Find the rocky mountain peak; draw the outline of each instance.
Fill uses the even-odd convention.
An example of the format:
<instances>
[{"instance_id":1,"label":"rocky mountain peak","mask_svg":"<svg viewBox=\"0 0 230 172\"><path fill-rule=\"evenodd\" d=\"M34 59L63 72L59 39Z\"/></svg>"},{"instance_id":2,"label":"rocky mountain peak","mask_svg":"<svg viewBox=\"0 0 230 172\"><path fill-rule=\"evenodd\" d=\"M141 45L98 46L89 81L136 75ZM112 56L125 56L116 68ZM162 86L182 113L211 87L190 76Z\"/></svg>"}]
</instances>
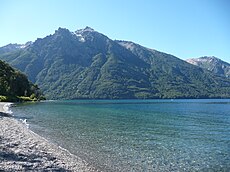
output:
<instances>
[{"instance_id":1,"label":"rocky mountain peak","mask_svg":"<svg viewBox=\"0 0 230 172\"><path fill-rule=\"evenodd\" d=\"M191 58L186 60L188 63L196 65L207 63L212 64L220 63L221 61L220 59L214 56L202 56L204 57L196 58Z\"/></svg>"},{"instance_id":2,"label":"rocky mountain peak","mask_svg":"<svg viewBox=\"0 0 230 172\"><path fill-rule=\"evenodd\" d=\"M86 26L84 29L80 29L76 31L75 32L75 33L77 36L82 35L82 36L88 34L90 34L96 32L95 30L90 27Z\"/></svg>"},{"instance_id":3,"label":"rocky mountain peak","mask_svg":"<svg viewBox=\"0 0 230 172\"><path fill-rule=\"evenodd\" d=\"M230 64L226 62L225 62L218 58L214 56L204 56L199 58L195 58L187 59L186 61L191 64L195 65L208 70L218 75L224 76L226 77L230 77Z\"/></svg>"},{"instance_id":4,"label":"rocky mountain peak","mask_svg":"<svg viewBox=\"0 0 230 172\"><path fill-rule=\"evenodd\" d=\"M88 26L87 26L83 29L86 33L86 31L90 32L94 32L94 29Z\"/></svg>"},{"instance_id":5,"label":"rocky mountain peak","mask_svg":"<svg viewBox=\"0 0 230 172\"><path fill-rule=\"evenodd\" d=\"M70 32L68 29L59 27L58 30L55 30L55 34L68 33Z\"/></svg>"},{"instance_id":6,"label":"rocky mountain peak","mask_svg":"<svg viewBox=\"0 0 230 172\"><path fill-rule=\"evenodd\" d=\"M80 29L74 32L74 33L77 37L79 41L84 42L88 41L91 42L95 40L96 39L106 40L109 39L109 38L101 33L98 32L93 29L93 28L87 26L83 29Z\"/></svg>"},{"instance_id":7,"label":"rocky mountain peak","mask_svg":"<svg viewBox=\"0 0 230 172\"><path fill-rule=\"evenodd\" d=\"M201 62L202 60L205 61L212 62L216 62L220 61L220 59L214 56L204 56L200 58Z\"/></svg>"},{"instance_id":8,"label":"rocky mountain peak","mask_svg":"<svg viewBox=\"0 0 230 172\"><path fill-rule=\"evenodd\" d=\"M51 99L62 99L93 98L101 99L142 98L201 98L230 97L230 80L224 77L217 76L208 71L187 63L177 57L164 53L152 50L135 43L126 41L114 41L89 27L72 32L67 29L59 28L55 33L38 39L29 47L6 53L0 51L0 59L4 60L16 68L27 74L31 81L36 83L44 92L46 96Z\"/></svg>"},{"instance_id":9,"label":"rocky mountain peak","mask_svg":"<svg viewBox=\"0 0 230 172\"><path fill-rule=\"evenodd\" d=\"M26 48L32 44L34 43L31 41L28 42L24 44L15 44L17 43L13 44L11 43L5 46L1 47L0 48L0 53L5 53L14 51Z\"/></svg>"}]
</instances>

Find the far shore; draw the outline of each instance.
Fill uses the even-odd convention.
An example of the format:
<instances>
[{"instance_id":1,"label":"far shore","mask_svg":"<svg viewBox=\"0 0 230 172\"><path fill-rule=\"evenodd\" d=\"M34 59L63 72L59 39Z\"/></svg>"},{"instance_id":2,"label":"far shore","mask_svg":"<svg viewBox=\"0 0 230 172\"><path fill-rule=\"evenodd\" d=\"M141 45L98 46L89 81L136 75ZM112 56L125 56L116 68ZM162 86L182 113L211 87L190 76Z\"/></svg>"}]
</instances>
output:
<instances>
[{"instance_id":1,"label":"far shore","mask_svg":"<svg viewBox=\"0 0 230 172\"><path fill-rule=\"evenodd\" d=\"M47 140L28 129L23 123L17 120L10 116L6 112L6 107L10 104L7 102L0 102L0 171L63 171L77 171L81 172L92 171L99 171L80 158L70 153L66 150L55 145L47 141Z\"/></svg>"}]
</instances>

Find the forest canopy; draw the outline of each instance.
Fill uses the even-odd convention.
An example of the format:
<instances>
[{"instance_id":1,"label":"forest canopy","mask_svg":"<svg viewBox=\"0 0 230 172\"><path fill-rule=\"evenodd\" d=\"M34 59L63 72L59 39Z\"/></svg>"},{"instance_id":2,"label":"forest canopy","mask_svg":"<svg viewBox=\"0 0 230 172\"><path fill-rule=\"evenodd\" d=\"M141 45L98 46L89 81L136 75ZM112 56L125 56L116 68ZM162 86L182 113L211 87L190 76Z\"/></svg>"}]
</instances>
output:
<instances>
[{"instance_id":1,"label":"forest canopy","mask_svg":"<svg viewBox=\"0 0 230 172\"><path fill-rule=\"evenodd\" d=\"M44 98L37 85L35 85L28 80L26 75L12 68L11 66L4 62L0 60L0 101L24 101L37 100L44 99Z\"/></svg>"}]
</instances>

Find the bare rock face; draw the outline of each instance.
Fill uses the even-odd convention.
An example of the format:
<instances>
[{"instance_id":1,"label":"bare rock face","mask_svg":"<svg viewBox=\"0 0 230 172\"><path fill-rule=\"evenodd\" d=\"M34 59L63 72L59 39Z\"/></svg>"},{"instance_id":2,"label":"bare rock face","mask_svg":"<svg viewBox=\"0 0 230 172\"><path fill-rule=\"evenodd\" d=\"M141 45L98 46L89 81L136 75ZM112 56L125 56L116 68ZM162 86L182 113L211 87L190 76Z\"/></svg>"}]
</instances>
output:
<instances>
[{"instance_id":1,"label":"bare rock face","mask_svg":"<svg viewBox=\"0 0 230 172\"><path fill-rule=\"evenodd\" d=\"M226 77L230 77L230 64L219 59L213 56L210 57L206 56L205 57L195 58L187 59L186 61L191 64L195 65L208 70L218 75L224 76Z\"/></svg>"}]
</instances>

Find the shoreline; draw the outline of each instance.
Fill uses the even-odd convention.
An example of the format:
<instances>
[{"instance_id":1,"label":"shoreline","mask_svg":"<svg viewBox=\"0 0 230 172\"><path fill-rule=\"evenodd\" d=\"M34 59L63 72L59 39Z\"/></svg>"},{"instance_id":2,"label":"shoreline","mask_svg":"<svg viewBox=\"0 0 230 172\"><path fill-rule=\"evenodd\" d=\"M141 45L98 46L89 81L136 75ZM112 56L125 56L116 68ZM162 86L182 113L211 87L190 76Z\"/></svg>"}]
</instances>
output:
<instances>
[{"instance_id":1,"label":"shoreline","mask_svg":"<svg viewBox=\"0 0 230 172\"><path fill-rule=\"evenodd\" d=\"M6 102L0 102L0 113L10 114L13 112L9 111L9 107L14 103Z\"/></svg>"},{"instance_id":2,"label":"shoreline","mask_svg":"<svg viewBox=\"0 0 230 172\"><path fill-rule=\"evenodd\" d=\"M87 162L72 154L67 150L47 141L46 139L40 136L29 129L21 122L13 118L8 114L6 112L7 108L3 108L10 105L7 103L0 102L0 171L25 171L29 170L42 171L94 171L98 171L93 167L87 163Z\"/></svg>"}]
</instances>

